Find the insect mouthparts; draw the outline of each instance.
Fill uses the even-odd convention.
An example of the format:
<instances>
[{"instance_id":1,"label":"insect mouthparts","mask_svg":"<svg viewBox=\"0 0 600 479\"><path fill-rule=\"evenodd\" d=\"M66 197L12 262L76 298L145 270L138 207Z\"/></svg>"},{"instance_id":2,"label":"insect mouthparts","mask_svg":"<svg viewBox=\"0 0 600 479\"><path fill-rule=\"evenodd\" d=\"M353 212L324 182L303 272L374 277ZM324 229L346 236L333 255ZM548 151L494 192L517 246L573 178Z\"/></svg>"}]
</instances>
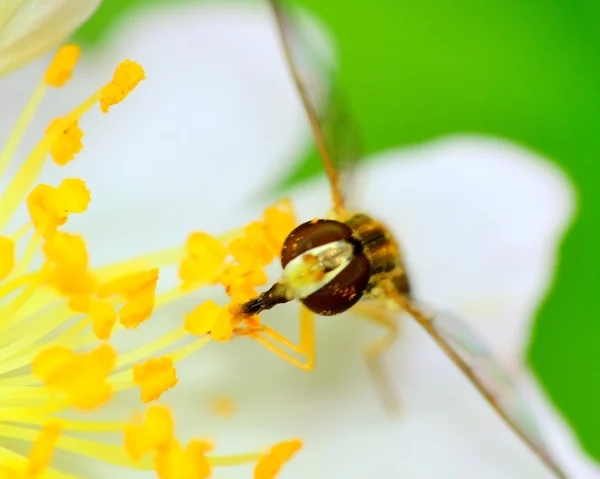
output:
<instances>
[{"instance_id":1,"label":"insect mouthparts","mask_svg":"<svg viewBox=\"0 0 600 479\"><path fill-rule=\"evenodd\" d=\"M241 315L246 317L250 317L255 315L261 312L264 308L264 303L260 296L250 300L246 302L241 305L240 310Z\"/></svg>"},{"instance_id":2,"label":"insect mouthparts","mask_svg":"<svg viewBox=\"0 0 600 479\"><path fill-rule=\"evenodd\" d=\"M240 314L245 317L252 317L266 310L273 308L275 305L288 302L292 299L287 296L285 287L279 283L275 283L270 289L256 297L249 300L240 306Z\"/></svg>"}]
</instances>

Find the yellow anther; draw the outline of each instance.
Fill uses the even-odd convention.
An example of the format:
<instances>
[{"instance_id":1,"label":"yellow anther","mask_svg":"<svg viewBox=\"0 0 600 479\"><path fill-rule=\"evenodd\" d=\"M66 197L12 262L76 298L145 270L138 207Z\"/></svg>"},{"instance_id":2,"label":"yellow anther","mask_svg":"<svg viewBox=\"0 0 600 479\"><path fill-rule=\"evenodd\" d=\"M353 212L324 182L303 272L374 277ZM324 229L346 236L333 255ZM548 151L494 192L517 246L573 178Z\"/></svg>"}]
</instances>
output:
<instances>
[{"instance_id":1,"label":"yellow anther","mask_svg":"<svg viewBox=\"0 0 600 479\"><path fill-rule=\"evenodd\" d=\"M77 178L70 178L62 181L57 190L61 198L64 209L69 213L82 213L87 210L88 207L91 200L91 196L84 181Z\"/></svg>"},{"instance_id":2,"label":"yellow anther","mask_svg":"<svg viewBox=\"0 0 600 479\"><path fill-rule=\"evenodd\" d=\"M211 470L210 463L205 455L212 447L209 443L196 439L192 439L184 450L177 441L173 441L168 448L158 451L154 461L156 471L159 479L204 479L211 476Z\"/></svg>"},{"instance_id":3,"label":"yellow anther","mask_svg":"<svg viewBox=\"0 0 600 479\"><path fill-rule=\"evenodd\" d=\"M142 294L153 293L156 288L156 284L159 277L159 269L153 269L140 271L119 276L108 281L100 286L97 293L99 297L105 298L115 295L120 296L127 300L133 299Z\"/></svg>"},{"instance_id":4,"label":"yellow anther","mask_svg":"<svg viewBox=\"0 0 600 479\"><path fill-rule=\"evenodd\" d=\"M157 399L167 390L175 386L178 382L176 375L176 371L172 359L168 357L163 357L159 358L152 358L140 365L133 366L133 380L135 384L141 387L141 400L144 404Z\"/></svg>"},{"instance_id":5,"label":"yellow anther","mask_svg":"<svg viewBox=\"0 0 600 479\"><path fill-rule=\"evenodd\" d=\"M31 192L27 199L27 204L30 216L35 227L44 231L55 231L58 226L64 224L67 219L67 213L61 207L60 195L54 187L48 185L40 184Z\"/></svg>"},{"instance_id":6,"label":"yellow anther","mask_svg":"<svg viewBox=\"0 0 600 479\"><path fill-rule=\"evenodd\" d=\"M211 338L216 341L224 342L230 340L232 336L235 323L238 322L235 316L231 313L227 307L224 307L218 315L211 331Z\"/></svg>"},{"instance_id":7,"label":"yellow anther","mask_svg":"<svg viewBox=\"0 0 600 479\"><path fill-rule=\"evenodd\" d=\"M112 305L107 300L92 300L89 310L89 314L92 324L93 331L97 338L101 340L108 340L110 337L117 320L117 314Z\"/></svg>"},{"instance_id":8,"label":"yellow anther","mask_svg":"<svg viewBox=\"0 0 600 479\"><path fill-rule=\"evenodd\" d=\"M56 129L60 131L56 139L52 144L50 148L50 153L53 160L58 165L63 166L74 159L75 155L80 152L83 147L82 139L84 135L76 120L69 124L66 124L64 118L57 118L52 121L45 131L47 135L55 134Z\"/></svg>"},{"instance_id":9,"label":"yellow anther","mask_svg":"<svg viewBox=\"0 0 600 479\"><path fill-rule=\"evenodd\" d=\"M200 232L195 232L190 235L186 244L186 249L189 255L195 259L202 260L209 259L213 259L215 263L222 262L226 256L225 249L219 240L206 233Z\"/></svg>"},{"instance_id":10,"label":"yellow anther","mask_svg":"<svg viewBox=\"0 0 600 479\"><path fill-rule=\"evenodd\" d=\"M220 277L220 281L226 286L232 285L236 283L244 283L253 286L261 286L266 284L268 280L268 276L262 268L256 267L251 264L239 263L237 264L229 264L223 271Z\"/></svg>"},{"instance_id":11,"label":"yellow anther","mask_svg":"<svg viewBox=\"0 0 600 479\"><path fill-rule=\"evenodd\" d=\"M62 87L71 77L75 66L81 54L81 50L79 46L73 44L69 44L61 47L56 54L46 71L44 80L47 85L57 87Z\"/></svg>"},{"instance_id":12,"label":"yellow anther","mask_svg":"<svg viewBox=\"0 0 600 479\"><path fill-rule=\"evenodd\" d=\"M93 332L99 340L105 340L109 339L117 319L117 314L110 302L104 300L92 299L89 295L79 294L69 298L68 305L73 312L88 313L92 323Z\"/></svg>"},{"instance_id":13,"label":"yellow anther","mask_svg":"<svg viewBox=\"0 0 600 479\"><path fill-rule=\"evenodd\" d=\"M280 254L280 249L275 246L274 241L265 223L259 221L255 221L244 227L244 236L234 239L228 246L227 251L238 261L243 264L252 265L265 266L271 263L276 256Z\"/></svg>"},{"instance_id":14,"label":"yellow anther","mask_svg":"<svg viewBox=\"0 0 600 479\"><path fill-rule=\"evenodd\" d=\"M92 299L90 296L81 294L83 295L74 295L70 297L68 303L68 307L74 312L84 313L88 313L91 307Z\"/></svg>"},{"instance_id":15,"label":"yellow anther","mask_svg":"<svg viewBox=\"0 0 600 479\"><path fill-rule=\"evenodd\" d=\"M200 335L210 333L212 338L217 341L227 341L231 338L235 324L239 321L236 315L226 307L219 307L213 300L208 300L197 307L190 313L185 316L184 328L189 334Z\"/></svg>"},{"instance_id":16,"label":"yellow anther","mask_svg":"<svg viewBox=\"0 0 600 479\"><path fill-rule=\"evenodd\" d=\"M107 301L94 299L87 295L79 294L69 298L68 306L73 312L88 313L92 323L93 332L99 340L106 340L110 338L113 328L116 323L117 315L112 305Z\"/></svg>"},{"instance_id":17,"label":"yellow anther","mask_svg":"<svg viewBox=\"0 0 600 479\"><path fill-rule=\"evenodd\" d=\"M106 85L102 91L100 101L101 112L107 113L110 107L122 101L137 85L141 81L146 77L143 68L138 63L128 60L120 64L115 71L112 81Z\"/></svg>"},{"instance_id":18,"label":"yellow anther","mask_svg":"<svg viewBox=\"0 0 600 479\"><path fill-rule=\"evenodd\" d=\"M124 275L110 280L99 287L97 293L99 297L106 298L115 295L120 296L128 301L121 308L119 312L120 323L127 328L135 328L144 321L150 318L155 304L155 294L157 282L159 275L159 269L152 269L150 270L137 272Z\"/></svg>"},{"instance_id":19,"label":"yellow anther","mask_svg":"<svg viewBox=\"0 0 600 479\"><path fill-rule=\"evenodd\" d=\"M272 247L278 251L280 251L284 241L296 225L296 220L294 212L290 205L287 203L283 203L267 208L264 213L264 221L270 234L266 238L272 243Z\"/></svg>"},{"instance_id":20,"label":"yellow anther","mask_svg":"<svg viewBox=\"0 0 600 479\"><path fill-rule=\"evenodd\" d=\"M233 302L239 304L244 303L249 300L258 296L258 291L254 286L247 284L242 283L240 284L234 284L226 286L226 292L231 298Z\"/></svg>"},{"instance_id":21,"label":"yellow anther","mask_svg":"<svg viewBox=\"0 0 600 479\"><path fill-rule=\"evenodd\" d=\"M187 332L191 334L198 335L206 334L210 332L212 338L217 341L228 341L231 337L235 320L234 314L226 307L221 307L216 304L212 300L208 300L194 309L191 313L186 315L184 325Z\"/></svg>"},{"instance_id":22,"label":"yellow anther","mask_svg":"<svg viewBox=\"0 0 600 479\"><path fill-rule=\"evenodd\" d=\"M152 451L164 449L174 440L174 424L172 416L169 409L165 406L159 405L154 405L148 408L143 418L135 415L133 423L127 424L125 428L124 441L124 445L127 453L133 461L138 461L147 454Z\"/></svg>"},{"instance_id":23,"label":"yellow anther","mask_svg":"<svg viewBox=\"0 0 600 479\"><path fill-rule=\"evenodd\" d=\"M268 453L259 460L254 469L254 479L272 479L276 477L284 463L288 461L302 446L302 442L297 439L277 444L270 449Z\"/></svg>"},{"instance_id":24,"label":"yellow anther","mask_svg":"<svg viewBox=\"0 0 600 479\"><path fill-rule=\"evenodd\" d=\"M42 249L46 257L49 266L48 275L48 280L56 289L61 294L65 296L80 295L85 295L90 294L94 286L94 281L88 270L88 255L83 238L77 235L72 235L67 233L59 232L48 238Z\"/></svg>"},{"instance_id":25,"label":"yellow anther","mask_svg":"<svg viewBox=\"0 0 600 479\"><path fill-rule=\"evenodd\" d=\"M35 227L39 229L45 236L54 233L57 227L62 225L67 221L69 213L81 213L86 210L91 200L90 194L84 182L79 179L65 179L58 188L43 184L37 185L27 198L27 204L32 221Z\"/></svg>"},{"instance_id":26,"label":"yellow anther","mask_svg":"<svg viewBox=\"0 0 600 479\"><path fill-rule=\"evenodd\" d=\"M228 264L223 270L219 278L226 290L227 294L231 297L234 302L241 303L257 296L256 287L261 286L267 283L268 278L262 267L255 264L239 264Z\"/></svg>"},{"instance_id":27,"label":"yellow anther","mask_svg":"<svg viewBox=\"0 0 600 479\"><path fill-rule=\"evenodd\" d=\"M63 232L59 232L46 241L43 251L48 261L56 264L66 269L85 269L88 264L88 256L84 241L81 236Z\"/></svg>"},{"instance_id":28,"label":"yellow anther","mask_svg":"<svg viewBox=\"0 0 600 479\"><path fill-rule=\"evenodd\" d=\"M0 236L0 281L6 278L10 274L14 267L15 263L15 246L14 242L11 238Z\"/></svg>"},{"instance_id":29,"label":"yellow anther","mask_svg":"<svg viewBox=\"0 0 600 479\"><path fill-rule=\"evenodd\" d=\"M226 248L219 241L206 233L200 232L195 232L190 235L186 244L186 250L187 254L180 266L179 273L180 279L186 284L190 284L206 282L214 282L227 256Z\"/></svg>"},{"instance_id":30,"label":"yellow anther","mask_svg":"<svg viewBox=\"0 0 600 479\"><path fill-rule=\"evenodd\" d=\"M98 408L109 400L113 393L113 388L106 380L116 364L116 351L109 345L105 343L88 353L77 354L62 346L53 346L39 352L34 359L32 366L33 374L41 380L54 393L62 393L73 407L83 410L92 410Z\"/></svg>"},{"instance_id":31,"label":"yellow anther","mask_svg":"<svg viewBox=\"0 0 600 479\"><path fill-rule=\"evenodd\" d=\"M150 318L155 305L155 296L153 291L152 293L142 294L127 302L119 311L119 320L121 324L127 328L136 328L143 322Z\"/></svg>"},{"instance_id":32,"label":"yellow anther","mask_svg":"<svg viewBox=\"0 0 600 479\"><path fill-rule=\"evenodd\" d=\"M214 301L208 300L198 306L190 313L185 315L184 327L187 332L194 335L202 335L210 332L216 321L222 309L221 307L217 305Z\"/></svg>"}]
</instances>

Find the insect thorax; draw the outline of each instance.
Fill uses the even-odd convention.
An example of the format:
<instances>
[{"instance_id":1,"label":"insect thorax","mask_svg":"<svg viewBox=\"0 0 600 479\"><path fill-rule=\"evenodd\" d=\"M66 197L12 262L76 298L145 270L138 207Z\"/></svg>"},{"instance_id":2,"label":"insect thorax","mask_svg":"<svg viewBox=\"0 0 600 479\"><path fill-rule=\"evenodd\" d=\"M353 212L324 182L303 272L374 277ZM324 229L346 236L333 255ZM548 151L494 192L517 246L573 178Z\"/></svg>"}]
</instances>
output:
<instances>
[{"instance_id":1,"label":"insect thorax","mask_svg":"<svg viewBox=\"0 0 600 479\"><path fill-rule=\"evenodd\" d=\"M371 267L371 277L365 292L367 294L375 293L374 289L383 279L390 280L393 287L402 294L410 294L409 284L402 258L401 251L395 239L386 226L366 214L357 213L349 216L344 222L351 229L353 238L361 245L363 253L367 258Z\"/></svg>"}]
</instances>

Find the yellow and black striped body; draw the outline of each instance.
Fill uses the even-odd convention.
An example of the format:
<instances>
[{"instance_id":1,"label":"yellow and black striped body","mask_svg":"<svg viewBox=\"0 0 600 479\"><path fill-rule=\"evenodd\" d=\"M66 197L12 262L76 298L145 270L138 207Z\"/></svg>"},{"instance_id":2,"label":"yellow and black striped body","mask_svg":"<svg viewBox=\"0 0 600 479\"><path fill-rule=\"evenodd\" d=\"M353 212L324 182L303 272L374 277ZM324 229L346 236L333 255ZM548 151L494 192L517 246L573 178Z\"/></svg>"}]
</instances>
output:
<instances>
[{"instance_id":1,"label":"yellow and black striped body","mask_svg":"<svg viewBox=\"0 0 600 479\"><path fill-rule=\"evenodd\" d=\"M368 296L383 279L389 279L397 291L405 295L410 295L410 287L404 266L400 249L393 236L383 224L367 215L362 213L351 214L344 222L352 230L352 237L361 248L371 267L371 274L365 294Z\"/></svg>"}]
</instances>

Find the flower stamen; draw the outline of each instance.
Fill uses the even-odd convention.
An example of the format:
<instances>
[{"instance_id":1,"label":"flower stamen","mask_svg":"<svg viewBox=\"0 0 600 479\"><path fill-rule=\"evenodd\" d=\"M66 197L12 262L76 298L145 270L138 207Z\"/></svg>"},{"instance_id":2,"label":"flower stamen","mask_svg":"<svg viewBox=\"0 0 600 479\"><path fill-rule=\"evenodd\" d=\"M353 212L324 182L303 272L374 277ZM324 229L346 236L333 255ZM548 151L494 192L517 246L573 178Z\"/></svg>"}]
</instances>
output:
<instances>
[{"instance_id":1,"label":"flower stamen","mask_svg":"<svg viewBox=\"0 0 600 479\"><path fill-rule=\"evenodd\" d=\"M81 50L79 46L72 44L68 44L63 46L59 49L45 73L44 80L47 85L59 88L65 85L67 81L71 78L74 69L81 54Z\"/></svg>"},{"instance_id":2,"label":"flower stamen","mask_svg":"<svg viewBox=\"0 0 600 479\"><path fill-rule=\"evenodd\" d=\"M131 91L136 87L139 82L146 78L143 68L138 63L128 60L126 60L119 65L114 74L112 81L107 84L102 90L101 94L100 103L101 111L106 113L112 105L119 103L126 98Z\"/></svg>"},{"instance_id":3,"label":"flower stamen","mask_svg":"<svg viewBox=\"0 0 600 479\"><path fill-rule=\"evenodd\" d=\"M202 233L191 234L186 247L164 250L103 268L92 269L83 237L62 230L71 213L83 213L92 199L82 179L66 179L58 186L34 185L48 155L60 166L68 164L83 147L79 118L97 103L103 112L124 99L144 77L143 67L129 60L120 64L109 82L67 114L53 120L4 191L0 192L0 339L0 436L35 442L28 460L9 450L0 448L0 460L19 460L18 479L41 475L51 478L72 479L70 475L49 468L54 447L116 465L157 471L161 479L197 479L208 477L213 466L227 466L266 461L272 471L291 451L272 449L268 461L263 454L244 454L233 456L210 456L208 442L194 439L186 445L178 442L170 428L164 441L142 447L133 461L124 448L93 440L69 436L68 432L110 434L127 430L127 424L115 422L106 423L56 419L72 408L87 411L103 406L116 392L140 387L142 402L152 401L177 384L175 365L212 341L229 341L241 320L231 307L212 304L212 317L205 318L206 311L195 311L184 324L117 357L116 351L107 342L115 331L141 327L156 309L186 296L191 290L208 285L222 284L234 302L252 296L268 280L263 268L274 259L294 222L291 208L273 207L266 210L262 219L219 238ZM48 86L61 87L70 79L81 50L70 44L59 50L14 128L0 156L0 173L6 170ZM178 265L182 282L177 288L157 293L160 267ZM31 222L7 234L3 230L26 197ZM244 335L258 324L258 318L244 320ZM152 435L157 430L145 427L144 434ZM149 451L155 458L141 458ZM189 333L199 336L190 342ZM32 266L41 258L41 266Z\"/></svg>"},{"instance_id":4,"label":"flower stamen","mask_svg":"<svg viewBox=\"0 0 600 479\"><path fill-rule=\"evenodd\" d=\"M21 167L0 197L0 230L4 229L12 216L40 173L46 156L60 136L67 130L84 114L102 99L104 104L113 104L122 101L144 77L142 68L135 62L127 61L118 66L112 81L101 88L66 115L55 121L53 126L43 139L37 144L26 159ZM117 86L124 91L117 101L116 95L107 99L105 89L115 83L115 77L118 81ZM15 140L9 139L9 144L16 141L15 148L11 148L7 158L11 157L20 141L20 137ZM12 133L18 136L20 132L18 128ZM132 67L133 63L137 67Z\"/></svg>"}]
</instances>

